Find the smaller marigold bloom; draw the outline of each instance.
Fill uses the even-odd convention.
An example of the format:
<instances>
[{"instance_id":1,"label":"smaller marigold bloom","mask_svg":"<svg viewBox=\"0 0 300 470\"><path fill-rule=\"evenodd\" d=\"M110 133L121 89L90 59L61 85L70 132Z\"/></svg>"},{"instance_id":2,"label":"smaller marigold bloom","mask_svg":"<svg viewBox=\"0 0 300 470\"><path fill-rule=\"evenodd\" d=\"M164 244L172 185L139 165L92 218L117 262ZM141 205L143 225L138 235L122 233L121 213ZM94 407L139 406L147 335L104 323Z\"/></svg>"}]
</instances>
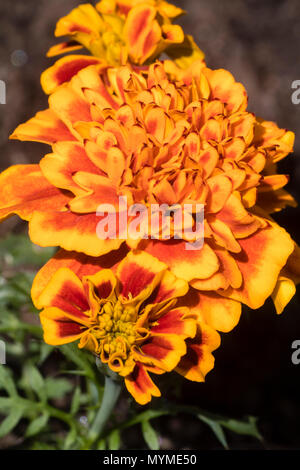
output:
<instances>
[{"instance_id":1,"label":"smaller marigold bloom","mask_svg":"<svg viewBox=\"0 0 300 470\"><path fill-rule=\"evenodd\" d=\"M189 66L194 60L203 60L204 55L190 36L185 36L181 27L177 25L172 25L172 21L185 12L163 0L127 0L123 1L109 0L102 0L94 7L90 4L83 4L73 10L69 14L58 21L55 33L56 36L69 36L72 40L54 46L48 51L48 56L51 57L85 48L90 52L92 56L82 55L69 55L59 60L42 74L41 81L45 93L52 93L56 87L70 80L79 70L90 65L98 65L100 71L110 66L115 66L127 64L138 66L150 63L160 56L162 52L166 52L170 57L175 59L178 65L184 68Z\"/></svg>"},{"instance_id":2,"label":"smaller marigold bloom","mask_svg":"<svg viewBox=\"0 0 300 470\"><path fill-rule=\"evenodd\" d=\"M69 267L62 267L55 271L42 290L36 301L40 308L44 308L40 315L45 341L54 346L79 341L78 347L88 349L113 371L125 379L126 387L138 403L144 404L150 401L152 396L160 397L160 392L148 373L161 374L174 370L191 380L204 381L205 375L213 368L214 360L211 352L219 346L219 335L199 319L198 315L190 310L182 301L180 306L176 305L179 297L184 297L189 288L187 282L176 278L167 268L167 266L148 254L140 252L130 252L118 265L115 270L103 269L93 274L78 277Z\"/></svg>"}]
</instances>

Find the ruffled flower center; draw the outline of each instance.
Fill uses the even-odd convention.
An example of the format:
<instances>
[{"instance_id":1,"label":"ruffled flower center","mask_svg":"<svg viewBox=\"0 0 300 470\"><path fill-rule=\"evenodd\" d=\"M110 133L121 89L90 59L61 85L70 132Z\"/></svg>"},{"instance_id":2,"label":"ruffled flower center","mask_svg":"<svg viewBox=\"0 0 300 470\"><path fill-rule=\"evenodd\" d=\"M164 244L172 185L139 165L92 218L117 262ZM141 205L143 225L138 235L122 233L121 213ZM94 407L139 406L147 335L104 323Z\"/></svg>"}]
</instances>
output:
<instances>
[{"instance_id":1,"label":"ruffled flower center","mask_svg":"<svg viewBox=\"0 0 300 470\"><path fill-rule=\"evenodd\" d=\"M118 351L125 353L129 351L131 347L135 342L136 336L135 326L137 317L137 313L134 307L124 307L119 300L115 302L106 302L101 309L97 318L98 323L96 329L93 330L93 333L97 339L103 342L103 349L106 354L110 355Z\"/></svg>"},{"instance_id":2,"label":"ruffled flower center","mask_svg":"<svg viewBox=\"0 0 300 470\"><path fill-rule=\"evenodd\" d=\"M134 368L133 351L148 337L150 333L148 329L143 327L139 327L138 316L139 318L139 312L137 308L131 305L124 305L119 299L113 298L99 306L99 311L92 322L92 326L84 336L81 343L81 347L87 347L90 341L92 342L92 348L99 357L103 363L107 363L112 370L122 375L126 374Z\"/></svg>"}]
</instances>

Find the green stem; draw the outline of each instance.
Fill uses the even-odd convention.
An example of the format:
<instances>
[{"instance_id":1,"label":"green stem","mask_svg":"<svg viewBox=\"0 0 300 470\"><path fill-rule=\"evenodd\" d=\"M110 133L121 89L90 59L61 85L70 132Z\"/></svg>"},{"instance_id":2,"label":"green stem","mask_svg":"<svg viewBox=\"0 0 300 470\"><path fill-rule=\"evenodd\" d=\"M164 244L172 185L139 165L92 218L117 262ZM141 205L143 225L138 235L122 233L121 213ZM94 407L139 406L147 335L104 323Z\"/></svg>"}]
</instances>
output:
<instances>
[{"instance_id":1,"label":"green stem","mask_svg":"<svg viewBox=\"0 0 300 470\"><path fill-rule=\"evenodd\" d=\"M94 421L88 433L88 438L89 444L93 444L97 438L101 437L107 422L116 404L120 394L122 386L122 382L116 381L106 375L105 380L105 385L104 392L101 405L97 413Z\"/></svg>"}]
</instances>

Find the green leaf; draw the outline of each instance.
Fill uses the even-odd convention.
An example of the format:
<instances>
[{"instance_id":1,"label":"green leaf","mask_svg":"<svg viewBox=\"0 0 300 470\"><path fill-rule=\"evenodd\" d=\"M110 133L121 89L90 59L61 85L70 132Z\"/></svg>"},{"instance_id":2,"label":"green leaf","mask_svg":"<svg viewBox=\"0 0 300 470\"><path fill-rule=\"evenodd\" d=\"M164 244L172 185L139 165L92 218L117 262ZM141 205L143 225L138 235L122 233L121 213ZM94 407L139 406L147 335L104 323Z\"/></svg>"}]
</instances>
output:
<instances>
[{"instance_id":1,"label":"green leaf","mask_svg":"<svg viewBox=\"0 0 300 470\"><path fill-rule=\"evenodd\" d=\"M23 293L18 292L16 288L8 284L3 284L5 285L0 285L0 304L1 308L6 308L10 304L13 308L18 309L23 305L28 302L28 298L26 295L25 297Z\"/></svg>"},{"instance_id":2,"label":"green leaf","mask_svg":"<svg viewBox=\"0 0 300 470\"><path fill-rule=\"evenodd\" d=\"M81 390L79 386L77 386L73 395L71 405L70 413L73 415L74 415L78 412L80 405L81 394Z\"/></svg>"},{"instance_id":3,"label":"green leaf","mask_svg":"<svg viewBox=\"0 0 300 470\"><path fill-rule=\"evenodd\" d=\"M158 437L156 432L152 426L149 421L143 421L142 424L142 431L144 439L148 446L151 450L159 450L160 448Z\"/></svg>"},{"instance_id":4,"label":"green leaf","mask_svg":"<svg viewBox=\"0 0 300 470\"><path fill-rule=\"evenodd\" d=\"M172 414L172 412L168 410L152 410L150 409L137 415L122 425L122 428L125 428L130 427L136 424L142 423L142 422L157 418L164 415Z\"/></svg>"},{"instance_id":5,"label":"green leaf","mask_svg":"<svg viewBox=\"0 0 300 470\"><path fill-rule=\"evenodd\" d=\"M60 347L60 350L66 357L68 359L72 362L75 363L80 370L84 370L87 376L93 380L95 377L95 373L92 366L87 354L83 351L78 349L78 346L73 344L67 344Z\"/></svg>"},{"instance_id":6,"label":"green leaf","mask_svg":"<svg viewBox=\"0 0 300 470\"><path fill-rule=\"evenodd\" d=\"M49 419L49 413L45 413L33 420L29 425L26 431L25 437L31 437L37 434L44 429L45 425L46 426Z\"/></svg>"},{"instance_id":7,"label":"green leaf","mask_svg":"<svg viewBox=\"0 0 300 470\"><path fill-rule=\"evenodd\" d=\"M13 399L11 398L6 398L0 397L0 408L1 412L3 412L7 409L10 409L12 407L13 403Z\"/></svg>"},{"instance_id":8,"label":"green leaf","mask_svg":"<svg viewBox=\"0 0 300 470\"><path fill-rule=\"evenodd\" d=\"M110 434L108 441L108 444L109 450L119 450L121 444L121 440L120 431L117 429Z\"/></svg>"},{"instance_id":9,"label":"green leaf","mask_svg":"<svg viewBox=\"0 0 300 470\"><path fill-rule=\"evenodd\" d=\"M47 377L45 381L46 392L48 399L58 399L62 398L69 392L73 389L73 386L70 381L67 380L62 378L54 379L56 378Z\"/></svg>"},{"instance_id":10,"label":"green leaf","mask_svg":"<svg viewBox=\"0 0 300 470\"><path fill-rule=\"evenodd\" d=\"M106 444L106 440L104 439L103 439L99 441L97 448L97 450L106 450L107 448Z\"/></svg>"},{"instance_id":11,"label":"green leaf","mask_svg":"<svg viewBox=\"0 0 300 470\"><path fill-rule=\"evenodd\" d=\"M46 402L47 400L47 392L45 383L43 378L38 369L32 364L27 364L25 367L25 376L29 384L32 389L38 396L42 402Z\"/></svg>"},{"instance_id":12,"label":"green leaf","mask_svg":"<svg viewBox=\"0 0 300 470\"><path fill-rule=\"evenodd\" d=\"M249 416L247 421L239 421L234 419L220 420L219 422L221 425L234 432L241 435L245 435L252 436L262 441L262 437L257 427L257 418L253 417L254 416Z\"/></svg>"},{"instance_id":13,"label":"green leaf","mask_svg":"<svg viewBox=\"0 0 300 470\"><path fill-rule=\"evenodd\" d=\"M72 428L68 434L67 435L63 445L63 449L65 450L69 450L73 447L77 440L77 433L76 428Z\"/></svg>"},{"instance_id":14,"label":"green leaf","mask_svg":"<svg viewBox=\"0 0 300 470\"><path fill-rule=\"evenodd\" d=\"M41 343L40 345L39 358L39 365L43 364L43 363L49 356L53 351L54 347L49 345L45 343Z\"/></svg>"},{"instance_id":15,"label":"green leaf","mask_svg":"<svg viewBox=\"0 0 300 470\"><path fill-rule=\"evenodd\" d=\"M57 448L56 446L41 442L33 442L33 443L29 448L29 450L57 450Z\"/></svg>"},{"instance_id":16,"label":"green leaf","mask_svg":"<svg viewBox=\"0 0 300 470\"><path fill-rule=\"evenodd\" d=\"M31 266L36 266L38 267L46 263L54 253L54 248L41 248L31 242L27 235L11 235L6 238L0 241L0 258L5 263L10 266L18 266L22 264L27 264Z\"/></svg>"},{"instance_id":17,"label":"green leaf","mask_svg":"<svg viewBox=\"0 0 300 470\"><path fill-rule=\"evenodd\" d=\"M5 365L0 365L0 388L5 389L9 396L17 396L17 392L16 387L12 378L11 375L10 369Z\"/></svg>"},{"instance_id":18,"label":"green leaf","mask_svg":"<svg viewBox=\"0 0 300 470\"><path fill-rule=\"evenodd\" d=\"M198 418L209 426L225 449L228 449L228 445L227 442L226 437L222 428L218 421L211 419L204 415L198 414Z\"/></svg>"},{"instance_id":19,"label":"green leaf","mask_svg":"<svg viewBox=\"0 0 300 470\"><path fill-rule=\"evenodd\" d=\"M0 438L1 438L5 436L10 433L19 422L22 417L24 412L24 408L20 407L14 407L16 408L12 408L11 413L4 419L0 425Z\"/></svg>"}]
</instances>

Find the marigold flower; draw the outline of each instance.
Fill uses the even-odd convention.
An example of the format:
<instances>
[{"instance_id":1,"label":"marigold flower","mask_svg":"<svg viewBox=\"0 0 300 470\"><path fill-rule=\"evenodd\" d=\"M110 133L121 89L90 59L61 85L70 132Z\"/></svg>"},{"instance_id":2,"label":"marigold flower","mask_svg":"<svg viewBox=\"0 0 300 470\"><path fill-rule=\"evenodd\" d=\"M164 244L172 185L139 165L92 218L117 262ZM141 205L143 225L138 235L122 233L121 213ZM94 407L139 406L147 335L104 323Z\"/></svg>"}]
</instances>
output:
<instances>
[{"instance_id":1,"label":"marigold flower","mask_svg":"<svg viewBox=\"0 0 300 470\"><path fill-rule=\"evenodd\" d=\"M0 177L0 218L16 213L29 222L29 231L32 241L42 246L60 246L66 250L81 252L91 256L100 256L120 248L122 239L99 239L95 230L100 219L96 213L99 204L107 203L117 207L119 195L127 196L128 203L167 204L203 203L205 207L205 241L201 250L187 251L184 240L140 240L126 240L130 248L141 248L167 264L176 276L189 282L193 288L204 292L206 305L216 304L221 315L212 315L210 326L228 332L235 325L243 303L253 308L259 308L271 294L279 314L293 294L298 277L295 259L297 249L287 232L271 219L270 214L288 205L295 206L295 201L283 188L288 180L288 176L275 174L276 164L292 150L294 135L270 122L263 121L247 111L247 96L244 88L228 71L193 67L177 80L178 69L168 62L164 65L158 62L145 71L134 71L129 67L110 69L100 74L95 66L86 67L49 97L49 108L16 129L12 138L40 141L52 145L53 153L44 157L38 165L20 165L6 170Z\"/></svg>"},{"instance_id":2,"label":"marigold flower","mask_svg":"<svg viewBox=\"0 0 300 470\"><path fill-rule=\"evenodd\" d=\"M71 265L81 272L80 278L75 272L65 265L49 276L49 269L44 270L48 275L47 283L38 296L35 301L39 308L44 308L40 315L45 341L52 345L60 345L79 340L78 347L88 349L113 371L125 379L126 387L138 403L144 404L150 401L152 396L160 396L160 391L150 378L149 373L160 374L174 370L188 379L201 382L214 365L214 359L211 352L219 346L219 335L202 321L184 305L176 306L178 297L184 296L188 290L188 283L175 277L165 265L147 253L134 253L130 252L114 269L103 269L91 274L91 266L87 263L80 263L74 258Z\"/></svg>"},{"instance_id":3,"label":"marigold flower","mask_svg":"<svg viewBox=\"0 0 300 470\"><path fill-rule=\"evenodd\" d=\"M180 26L171 24L173 20L184 13L183 10L163 0L102 0L94 7L90 4L83 4L73 10L69 14L58 21L55 33L56 36L69 36L72 40L53 46L48 53L50 57L85 48L91 53L92 57L85 55L70 55L62 58L42 74L41 81L44 91L51 94L58 85L70 80L80 69L93 64L98 65L99 70L103 70L108 66L122 65L130 63L138 66L153 62L163 51L176 60L178 65L185 67L189 65L196 59L202 60L204 55L190 36L184 34Z\"/></svg>"}]
</instances>

